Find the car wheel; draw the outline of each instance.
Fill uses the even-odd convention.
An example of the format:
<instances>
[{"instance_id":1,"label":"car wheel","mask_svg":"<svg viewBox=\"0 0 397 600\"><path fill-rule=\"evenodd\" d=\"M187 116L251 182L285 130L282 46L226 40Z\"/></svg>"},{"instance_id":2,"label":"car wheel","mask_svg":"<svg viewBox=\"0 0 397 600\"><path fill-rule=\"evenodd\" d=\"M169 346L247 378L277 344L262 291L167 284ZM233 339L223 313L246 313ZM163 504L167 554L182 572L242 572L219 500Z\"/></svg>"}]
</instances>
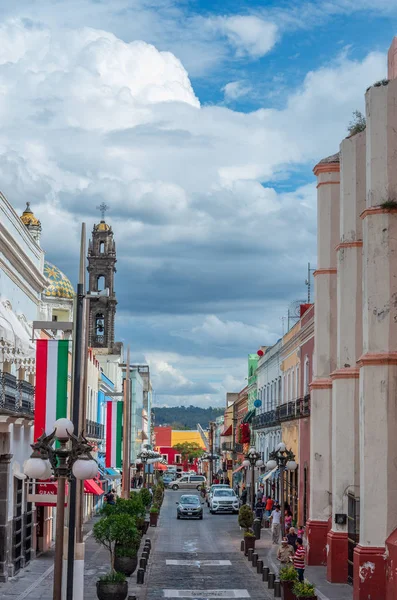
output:
<instances>
[{"instance_id":1,"label":"car wheel","mask_svg":"<svg viewBox=\"0 0 397 600\"><path fill-rule=\"evenodd\" d=\"M176 491L179 489L179 486L175 484L175 485L172 486L172 488L175 492Z\"/></svg>"},{"instance_id":2,"label":"car wheel","mask_svg":"<svg viewBox=\"0 0 397 600\"><path fill-rule=\"evenodd\" d=\"M199 518L199 520L202 520L203 519L203 515L202 514Z\"/></svg>"},{"instance_id":3,"label":"car wheel","mask_svg":"<svg viewBox=\"0 0 397 600\"><path fill-rule=\"evenodd\" d=\"M195 488L199 491L200 491L202 486L200 485L199 485Z\"/></svg>"},{"instance_id":4,"label":"car wheel","mask_svg":"<svg viewBox=\"0 0 397 600\"><path fill-rule=\"evenodd\" d=\"M180 515L178 513L177 517L178 521L180 519Z\"/></svg>"}]
</instances>

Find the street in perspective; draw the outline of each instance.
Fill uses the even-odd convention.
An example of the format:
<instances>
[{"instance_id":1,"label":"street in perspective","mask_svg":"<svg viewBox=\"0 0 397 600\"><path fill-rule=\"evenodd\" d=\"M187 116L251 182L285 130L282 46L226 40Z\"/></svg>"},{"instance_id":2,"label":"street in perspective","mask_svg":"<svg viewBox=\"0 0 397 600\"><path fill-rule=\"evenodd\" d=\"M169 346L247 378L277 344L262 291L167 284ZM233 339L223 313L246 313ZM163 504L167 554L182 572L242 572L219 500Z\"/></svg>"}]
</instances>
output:
<instances>
[{"instance_id":1,"label":"street in perspective","mask_svg":"<svg viewBox=\"0 0 397 600\"><path fill-rule=\"evenodd\" d=\"M22 0L0 4L2 46L0 52L0 343L0 600L151 600L172 599L397 600L397 35L396 2L285 0L222 2L163 0Z\"/></svg>"}]
</instances>

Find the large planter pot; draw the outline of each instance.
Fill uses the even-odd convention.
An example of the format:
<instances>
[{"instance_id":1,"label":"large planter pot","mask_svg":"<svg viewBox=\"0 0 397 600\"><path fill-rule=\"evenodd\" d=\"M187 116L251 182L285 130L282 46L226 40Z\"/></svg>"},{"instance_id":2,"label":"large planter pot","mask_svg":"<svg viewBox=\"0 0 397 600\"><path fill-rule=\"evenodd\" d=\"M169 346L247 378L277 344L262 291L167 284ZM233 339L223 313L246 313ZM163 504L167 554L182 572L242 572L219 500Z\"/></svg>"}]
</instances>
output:
<instances>
[{"instance_id":1,"label":"large planter pot","mask_svg":"<svg viewBox=\"0 0 397 600\"><path fill-rule=\"evenodd\" d=\"M137 567L138 561L138 556L133 557L117 556L115 558L114 567L116 571L124 574L129 577L134 573Z\"/></svg>"},{"instance_id":2,"label":"large planter pot","mask_svg":"<svg viewBox=\"0 0 397 600\"><path fill-rule=\"evenodd\" d=\"M248 550L251 549L255 549L255 537L244 537L245 552L244 550L245 555L248 555Z\"/></svg>"},{"instance_id":3,"label":"large planter pot","mask_svg":"<svg viewBox=\"0 0 397 600\"><path fill-rule=\"evenodd\" d=\"M296 600L296 598L292 590L295 582L293 581L281 581L281 594L282 600Z\"/></svg>"},{"instance_id":4,"label":"large planter pot","mask_svg":"<svg viewBox=\"0 0 397 600\"><path fill-rule=\"evenodd\" d=\"M99 581L96 583L97 591L97 595L99 600L125 600L128 594L128 584L126 581L122 583L110 583Z\"/></svg>"},{"instance_id":5,"label":"large planter pot","mask_svg":"<svg viewBox=\"0 0 397 600\"><path fill-rule=\"evenodd\" d=\"M157 525L159 514L160 513L150 513L150 526L152 527L156 527Z\"/></svg>"}]
</instances>

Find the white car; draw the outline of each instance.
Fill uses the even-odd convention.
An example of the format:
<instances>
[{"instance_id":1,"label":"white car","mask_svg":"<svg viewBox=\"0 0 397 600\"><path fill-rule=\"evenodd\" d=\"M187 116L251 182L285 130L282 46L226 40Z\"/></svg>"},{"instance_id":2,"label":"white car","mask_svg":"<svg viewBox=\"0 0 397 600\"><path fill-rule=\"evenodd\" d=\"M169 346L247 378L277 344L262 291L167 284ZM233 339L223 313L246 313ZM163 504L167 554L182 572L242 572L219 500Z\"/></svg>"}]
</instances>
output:
<instances>
[{"instance_id":1,"label":"white car","mask_svg":"<svg viewBox=\"0 0 397 600\"><path fill-rule=\"evenodd\" d=\"M239 499L235 493L232 489L219 488L215 488L212 495L210 503L210 513L215 514L219 512L225 512L238 513L239 509Z\"/></svg>"},{"instance_id":2,"label":"white car","mask_svg":"<svg viewBox=\"0 0 397 600\"><path fill-rule=\"evenodd\" d=\"M231 489L229 484L214 484L212 485L211 485L207 492L207 505L210 506L211 501L213 493L215 489L220 489L222 488Z\"/></svg>"}]
</instances>

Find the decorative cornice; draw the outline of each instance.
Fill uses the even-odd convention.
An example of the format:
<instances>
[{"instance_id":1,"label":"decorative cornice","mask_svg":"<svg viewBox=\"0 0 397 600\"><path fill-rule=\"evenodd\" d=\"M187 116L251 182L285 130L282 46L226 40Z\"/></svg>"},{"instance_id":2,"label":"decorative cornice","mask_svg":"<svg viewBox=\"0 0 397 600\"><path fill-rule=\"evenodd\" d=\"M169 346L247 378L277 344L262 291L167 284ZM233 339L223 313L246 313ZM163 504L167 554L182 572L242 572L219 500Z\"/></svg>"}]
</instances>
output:
<instances>
[{"instance_id":1,"label":"decorative cornice","mask_svg":"<svg viewBox=\"0 0 397 600\"><path fill-rule=\"evenodd\" d=\"M41 293L47 287L47 281L44 276L12 236L0 221L0 247L2 247L4 253L11 263L24 279L26 279L36 291Z\"/></svg>"},{"instance_id":2,"label":"decorative cornice","mask_svg":"<svg viewBox=\"0 0 397 600\"><path fill-rule=\"evenodd\" d=\"M360 215L360 219L364 219L368 216L380 214L385 214L389 213L392 214L397 214L397 207L395 208L384 208L380 206L373 206L375 207L366 208Z\"/></svg>"},{"instance_id":3,"label":"decorative cornice","mask_svg":"<svg viewBox=\"0 0 397 600\"><path fill-rule=\"evenodd\" d=\"M347 368L338 369L331 373L330 376L332 380L337 379L354 379L359 378L359 368L349 367Z\"/></svg>"},{"instance_id":4,"label":"decorative cornice","mask_svg":"<svg viewBox=\"0 0 397 600\"><path fill-rule=\"evenodd\" d=\"M0 269L20 288L24 294L32 300L37 306L40 304L40 300L22 280L21 278L16 275L2 259L0 256Z\"/></svg>"},{"instance_id":5,"label":"decorative cornice","mask_svg":"<svg viewBox=\"0 0 397 600\"><path fill-rule=\"evenodd\" d=\"M328 185L340 185L340 181L335 181L329 180L331 181L319 182L316 187L317 189L321 187L321 186Z\"/></svg>"},{"instance_id":6,"label":"decorative cornice","mask_svg":"<svg viewBox=\"0 0 397 600\"><path fill-rule=\"evenodd\" d=\"M313 273L314 278L315 277L319 275L323 275L328 274L326 275L333 274L337 274L337 269L335 268L318 268L320 269L316 269Z\"/></svg>"},{"instance_id":7,"label":"decorative cornice","mask_svg":"<svg viewBox=\"0 0 397 600\"><path fill-rule=\"evenodd\" d=\"M328 389L332 388L332 380L329 378L319 378L314 380L309 384L309 387L312 391L312 389Z\"/></svg>"},{"instance_id":8,"label":"decorative cornice","mask_svg":"<svg viewBox=\"0 0 397 600\"><path fill-rule=\"evenodd\" d=\"M342 242L338 244L335 248L335 251L337 251L341 249L347 248L362 247L363 245L363 240L359 240L355 241L347 242Z\"/></svg>"},{"instance_id":9,"label":"decorative cornice","mask_svg":"<svg viewBox=\"0 0 397 600\"><path fill-rule=\"evenodd\" d=\"M340 163L338 162L332 162L328 163L319 163L313 168L313 172L315 176L317 176L322 173L340 172Z\"/></svg>"},{"instance_id":10,"label":"decorative cornice","mask_svg":"<svg viewBox=\"0 0 397 600\"><path fill-rule=\"evenodd\" d=\"M397 365L397 352L387 352L371 353L369 352L364 354L358 359L357 363L359 367L367 366L384 365Z\"/></svg>"}]
</instances>

